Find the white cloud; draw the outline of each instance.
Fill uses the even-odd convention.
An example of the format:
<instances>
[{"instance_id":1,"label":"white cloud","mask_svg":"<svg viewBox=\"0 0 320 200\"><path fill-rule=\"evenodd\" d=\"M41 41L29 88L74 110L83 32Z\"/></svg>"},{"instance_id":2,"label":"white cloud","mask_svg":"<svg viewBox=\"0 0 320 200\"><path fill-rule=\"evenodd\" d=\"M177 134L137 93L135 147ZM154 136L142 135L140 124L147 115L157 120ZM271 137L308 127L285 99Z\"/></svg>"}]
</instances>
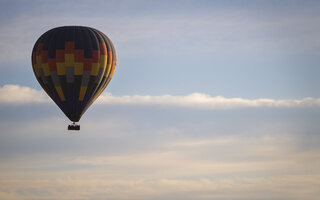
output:
<instances>
[{"instance_id":1,"label":"white cloud","mask_svg":"<svg viewBox=\"0 0 320 200\"><path fill-rule=\"evenodd\" d=\"M40 103L49 102L49 100L45 93L42 91L27 87L23 86L15 85L5 85L2 87L0 87L0 103L3 104L17 104L36 103Z\"/></svg>"},{"instance_id":2,"label":"white cloud","mask_svg":"<svg viewBox=\"0 0 320 200\"><path fill-rule=\"evenodd\" d=\"M111 105L158 105L175 106L195 108L214 109L227 109L255 107L316 107L320 106L320 99L307 97L302 99L291 99L279 100L262 98L258 99L230 98L226 98L222 96L212 96L201 93L194 93L184 96L163 95L161 96L144 96L140 95L126 96L114 96L109 93L103 93L98 99L96 103L98 104ZM23 86L15 85L5 85L0 88L0 104L14 104L37 103L43 103L50 102L48 98L43 91Z\"/></svg>"},{"instance_id":3,"label":"white cloud","mask_svg":"<svg viewBox=\"0 0 320 200\"><path fill-rule=\"evenodd\" d=\"M101 96L98 100L99 103L104 104L122 104L145 105L170 105L175 106L194 107L198 108L221 109L228 109L246 107L311 107L320 105L320 99L310 98L306 98L299 100L286 100L264 99L266 98L256 99L232 98L226 98L222 96L216 96L214 97L206 94L198 93L194 93L184 96L174 96L170 95L154 96L142 96L138 95L130 96L113 96L110 94L105 94Z\"/></svg>"}]
</instances>

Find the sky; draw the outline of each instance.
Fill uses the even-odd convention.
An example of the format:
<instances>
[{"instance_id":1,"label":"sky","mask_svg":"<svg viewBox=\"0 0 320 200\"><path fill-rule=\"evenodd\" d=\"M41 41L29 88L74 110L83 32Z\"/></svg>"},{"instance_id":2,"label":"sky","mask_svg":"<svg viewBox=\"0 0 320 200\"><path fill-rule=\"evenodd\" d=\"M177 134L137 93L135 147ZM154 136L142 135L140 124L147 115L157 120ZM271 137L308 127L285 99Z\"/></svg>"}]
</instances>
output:
<instances>
[{"instance_id":1,"label":"sky","mask_svg":"<svg viewBox=\"0 0 320 200\"><path fill-rule=\"evenodd\" d=\"M116 200L165 200L197 200L201 199L216 200L317 200L320 195L320 128L319 124L320 114L320 25L320 1L272 1L250 1L246 0L232 1L179 0L147 1L80 1L0 0L0 199L13 200L17 199ZM81 131L67 131L68 120L53 102L42 90L33 73L31 65L31 53L34 43L43 33L52 28L67 25L79 25L93 27L102 31L113 41L117 55L117 67L112 80L104 92L81 118Z\"/></svg>"}]
</instances>

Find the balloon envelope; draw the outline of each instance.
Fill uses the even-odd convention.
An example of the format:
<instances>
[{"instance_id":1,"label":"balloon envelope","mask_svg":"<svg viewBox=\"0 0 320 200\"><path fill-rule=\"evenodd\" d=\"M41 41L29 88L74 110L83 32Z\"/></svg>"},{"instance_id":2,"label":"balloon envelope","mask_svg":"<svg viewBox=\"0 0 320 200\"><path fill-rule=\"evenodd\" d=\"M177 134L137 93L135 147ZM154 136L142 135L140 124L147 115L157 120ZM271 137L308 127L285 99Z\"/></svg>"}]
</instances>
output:
<instances>
[{"instance_id":1,"label":"balloon envelope","mask_svg":"<svg viewBox=\"0 0 320 200\"><path fill-rule=\"evenodd\" d=\"M37 41L34 46L32 53L32 64L34 73L40 85L71 121L78 122L86 110L96 99L108 85L113 75L116 65L116 55L114 47L110 39L103 33L93 28L80 26L65 26L52 29L43 34Z\"/></svg>"}]
</instances>

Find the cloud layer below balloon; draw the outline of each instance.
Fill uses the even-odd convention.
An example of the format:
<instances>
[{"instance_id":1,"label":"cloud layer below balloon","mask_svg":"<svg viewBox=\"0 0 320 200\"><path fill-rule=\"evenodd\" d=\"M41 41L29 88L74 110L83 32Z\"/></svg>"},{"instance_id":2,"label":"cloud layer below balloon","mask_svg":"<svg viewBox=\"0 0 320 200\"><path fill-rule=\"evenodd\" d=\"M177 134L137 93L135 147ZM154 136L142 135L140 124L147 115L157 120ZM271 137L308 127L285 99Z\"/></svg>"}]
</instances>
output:
<instances>
[{"instance_id":1,"label":"cloud layer below balloon","mask_svg":"<svg viewBox=\"0 0 320 200\"><path fill-rule=\"evenodd\" d=\"M260 107L320 107L320 98L312 98L308 97L301 99L280 99L280 100L264 98L255 99L235 98L228 98L221 96L212 96L205 94L196 92L185 96L162 95L160 96L144 96L140 95L124 96L114 96L109 93L105 93L100 96L95 104L114 105L158 105L175 106L195 108L214 109L232 109L237 108ZM5 85L0 88L0 104L15 105L35 103L50 103L51 101L43 91L24 86L14 85Z\"/></svg>"}]
</instances>

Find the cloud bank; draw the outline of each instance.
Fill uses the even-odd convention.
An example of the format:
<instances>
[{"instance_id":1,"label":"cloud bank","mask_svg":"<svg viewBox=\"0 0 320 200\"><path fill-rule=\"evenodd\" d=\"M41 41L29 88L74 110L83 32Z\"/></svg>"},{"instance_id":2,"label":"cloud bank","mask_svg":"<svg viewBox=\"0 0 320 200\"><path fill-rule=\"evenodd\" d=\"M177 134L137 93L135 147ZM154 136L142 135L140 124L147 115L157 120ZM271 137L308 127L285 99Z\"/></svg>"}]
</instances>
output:
<instances>
[{"instance_id":1,"label":"cloud bank","mask_svg":"<svg viewBox=\"0 0 320 200\"><path fill-rule=\"evenodd\" d=\"M234 98L228 98L221 96L211 96L207 94L199 93L194 93L184 96L163 95L159 96L144 96L140 95L126 96L114 96L109 93L105 93L99 97L96 103L106 105L156 105L175 106L195 108L214 109L227 109L242 108L255 107L253 108L262 107L320 107L320 98L314 98L308 97L301 99L289 99L279 100L263 98L256 99ZM43 91L23 86L15 85L5 85L0 88L0 104L9 104L13 105L35 103L48 103L51 101Z\"/></svg>"},{"instance_id":2,"label":"cloud bank","mask_svg":"<svg viewBox=\"0 0 320 200\"><path fill-rule=\"evenodd\" d=\"M57 156L44 154L35 156L17 157L0 165L0 177L4 177L0 182L3 186L0 190L0 196L4 199L43 199L49 199L53 196L63 199L144 199L185 199L189 200L204 199L300 199L315 200L320 182L318 170L319 148L309 151L301 151L293 145L298 138L279 134L281 136L244 139L238 136L212 138L208 140L185 140L165 141L157 151L151 151L127 153L118 153L114 155L88 156L79 155L75 156L61 155Z\"/></svg>"},{"instance_id":3,"label":"cloud bank","mask_svg":"<svg viewBox=\"0 0 320 200\"><path fill-rule=\"evenodd\" d=\"M48 97L46 96L45 92L31 88L23 86L15 85L5 85L2 87L0 87L0 104L20 104L37 103L41 103L50 102Z\"/></svg>"},{"instance_id":4,"label":"cloud bank","mask_svg":"<svg viewBox=\"0 0 320 200\"><path fill-rule=\"evenodd\" d=\"M107 199L128 200L157 200L164 199L187 200L206 199L265 200L270 199L289 200L318 200L320 184L319 162L320 156L318 120L320 116L319 110L303 109L260 109L251 109L243 110L239 109L208 112L191 109L175 109L172 99L175 98L191 107L197 101L187 96L138 96L116 97L105 93L99 100L100 108L88 113L81 123L81 131L76 133L66 131L67 122L62 113L56 112L47 116L53 104L44 94L44 98L49 103L23 104L19 107L11 106L0 106L2 116L0 124L0 199L12 200L21 199L88 199L103 200ZM35 95L43 94L40 90L18 86L5 86L0 90L12 88L21 95L33 91ZM124 109L112 108L111 104L124 105L134 105ZM162 98L167 99L169 109L152 105L164 105ZM202 94L210 101L217 98ZM0 93L5 96L9 97L8 93ZM197 100L208 106L203 100Z\"/></svg>"},{"instance_id":5,"label":"cloud bank","mask_svg":"<svg viewBox=\"0 0 320 200\"><path fill-rule=\"evenodd\" d=\"M101 104L109 104L150 105L167 105L189 107L203 108L216 109L228 109L246 107L312 107L320 105L320 99L310 98L304 98L300 100L280 100L268 99L260 98L262 99L257 99L231 98L226 98L222 96L216 96L214 97L206 94L200 93L194 93L184 96L174 96L170 95L154 96L142 96L138 95L130 96L113 96L110 94L106 94L100 97L98 101Z\"/></svg>"}]
</instances>

